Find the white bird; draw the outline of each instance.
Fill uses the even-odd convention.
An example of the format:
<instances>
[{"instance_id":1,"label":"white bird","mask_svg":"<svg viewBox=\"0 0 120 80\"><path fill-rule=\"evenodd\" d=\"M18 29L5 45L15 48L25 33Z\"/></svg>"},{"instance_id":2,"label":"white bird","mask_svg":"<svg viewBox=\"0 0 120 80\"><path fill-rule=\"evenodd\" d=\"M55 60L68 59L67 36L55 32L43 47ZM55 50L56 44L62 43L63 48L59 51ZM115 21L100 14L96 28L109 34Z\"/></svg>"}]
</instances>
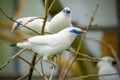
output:
<instances>
[{"instance_id":1,"label":"white bird","mask_svg":"<svg viewBox=\"0 0 120 80\"><path fill-rule=\"evenodd\" d=\"M17 47L24 48L32 49L32 51L37 53L42 56L43 56L43 60L47 60L45 61L49 60L47 59L49 55L55 55L62 52L70 47L77 35L82 33L86 31L79 29L81 28L72 27L68 27L70 28L66 28L62 30L57 33L49 35L40 35L32 37L27 39L27 41L23 42L18 42L16 45Z\"/></svg>"},{"instance_id":2,"label":"white bird","mask_svg":"<svg viewBox=\"0 0 120 80\"><path fill-rule=\"evenodd\" d=\"M64 8L64 9L53 17L51 21L47 21L46 23L44 32L55 33L61 30L70 26L72 26L71 21L71 10L67 7ZM24 25L30 28L39 33L41 33L42 29L42 24L43 26L44 19L40 19L36 17L23 17L25 18L20 18L16 20L18 23L15 22L13 25L12 30L13 31L16 29L18 29L27 34L31 34L30 35L34 32L22 26L23 25ZM27 23L29 21L31 22ZM29 20L33 20L31 21ZM38 19L35 19L36 18Z\"/></svg>"},{"instance_id":3,"label":"white bird","mask_svg":"<svg viewBox=\"0 0 120 80\"><path fill-rule=\"evenodd\" d=\"M120 78L118 74L116 73L118 73L116 69L112 64L112 63L114 59L111 57L107 56L102 58L101 59L97 64L98 70L98 75L106 75L108 76L101 76L97 77L100 79L98 80L120 80ZM108 74L117 74L115 75L107 75Z\"/></svg>"}]
</instances>

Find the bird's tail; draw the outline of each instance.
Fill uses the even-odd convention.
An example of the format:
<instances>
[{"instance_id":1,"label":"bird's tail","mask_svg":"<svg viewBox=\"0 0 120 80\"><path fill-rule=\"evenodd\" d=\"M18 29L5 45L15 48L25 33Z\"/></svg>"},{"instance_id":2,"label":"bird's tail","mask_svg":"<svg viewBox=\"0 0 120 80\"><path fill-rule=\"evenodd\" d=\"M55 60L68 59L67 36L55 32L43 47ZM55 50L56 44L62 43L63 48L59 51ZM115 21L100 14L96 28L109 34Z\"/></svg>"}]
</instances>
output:
<instances>
[{"instance_id":1,"label":"bird's tail","mask_svg":"<svg viewBox=\"0 0 120 80\"><path fill-rule=\"evenodd\" d=\"M20 42L16 44L17 47L24 48L31 49L32 45L31 43L27 42Z\"/></svg>"},{"instance_id":2,"label":"bird's tail","mask_svg":"<svg viewBox=\"0 0 120 80\"><path fill-rule=\"evenodd\" d=\"M18 45L15 43L9 45L12 47L16 47Z\"/></svg>"}]
</instances>

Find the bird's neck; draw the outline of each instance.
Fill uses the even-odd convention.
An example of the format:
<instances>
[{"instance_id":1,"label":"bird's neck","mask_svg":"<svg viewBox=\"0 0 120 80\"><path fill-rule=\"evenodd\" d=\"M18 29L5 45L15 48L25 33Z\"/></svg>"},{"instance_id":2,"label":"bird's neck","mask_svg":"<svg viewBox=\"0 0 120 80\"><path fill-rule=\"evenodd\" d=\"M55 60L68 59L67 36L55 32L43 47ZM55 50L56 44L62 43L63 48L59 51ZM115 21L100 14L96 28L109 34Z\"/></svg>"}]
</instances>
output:
<instances>
[{"instance_id":1,"label":"bird's neck","mask_svg":"<svg viewBox=\"0 0 120 80\"><path fill-rule=\"evenodd\" d=\"M49 30L51 33L55 33L58 32L63 29L68 27L72 26L71 23L71 18L67 16L63 15L60 16L59 14L58 16L52 17L54 18L50 21L49 26Z\"/></svg>"},{"instance_id":2,"label":"bird's neck","mask_svg":"<svg viewBox=\"0 0 120 80\"><path fill-rule=\"evenodd\" d=\"M62 32L58 33L62 38L63 36L63 40L68 40L68 42L73 42L77 36L77 35L69 33L65 33L61 31Z\"/></svg>"}]
</instances>

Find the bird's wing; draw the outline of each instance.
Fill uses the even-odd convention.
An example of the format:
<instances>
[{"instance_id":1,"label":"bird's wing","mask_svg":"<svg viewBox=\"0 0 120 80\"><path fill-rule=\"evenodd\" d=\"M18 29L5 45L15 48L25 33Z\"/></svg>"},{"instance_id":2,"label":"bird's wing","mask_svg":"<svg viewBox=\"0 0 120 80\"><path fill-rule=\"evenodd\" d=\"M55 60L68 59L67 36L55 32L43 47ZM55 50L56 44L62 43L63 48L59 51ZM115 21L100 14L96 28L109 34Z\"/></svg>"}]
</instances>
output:
<instances>
[{"instance_id":1,"label":"bird's wing","mask_svg":"<svg viewBox=\"0 0 120 80\"><path fill-rule=\"evenodd\" d=\"M32 37L28 39L29 42L35 44L42 45L55 46L57 43L54 42L54 38L52 37L50 36L52 35L45 35L41 36L38 36Z\"/></svg>"}]
</instances>

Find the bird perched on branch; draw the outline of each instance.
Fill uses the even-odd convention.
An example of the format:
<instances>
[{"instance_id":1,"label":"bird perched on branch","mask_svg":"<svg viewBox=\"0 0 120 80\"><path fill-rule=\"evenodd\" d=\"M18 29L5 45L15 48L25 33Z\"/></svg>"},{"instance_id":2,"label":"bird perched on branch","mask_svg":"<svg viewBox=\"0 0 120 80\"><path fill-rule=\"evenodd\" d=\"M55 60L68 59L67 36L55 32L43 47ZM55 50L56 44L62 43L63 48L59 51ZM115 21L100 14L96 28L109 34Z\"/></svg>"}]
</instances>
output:
<instances>
[{"instance_id":1,"label":"bird perched on branch","mask_svg":"<svg viewBox=\"0 0 120 80\"><path fill-rule=\"evenodd\" d=\"M120 78L116 69L112 64L114 60L112 57L107 56L102 58L101 59L97 64L98 70L99 80L120 80ZM111 74L111 75L110 76L110 74Z\"/></svg>"},{"instance_id":2,"label":"bird perched on branch","mask_svg":"<svg viewBox=\"0 0 120 80\"><path fill-rule=\"evenodd\" d=\"M43 56L43 60L48 61L48 56L53 55L55 55L62 52L70 47L74 40L77 36L77 35L82 33L86 31L79 29L81 28L72 27L68 27L70 28L66 28L58 32L58 33L46 35L42 35L36 36L26 39L28 41L23 42L19 42L16 44L14 45L21 48L25 48L32 49L32 51L37 53L42 56Z\"/></svg>"},{"instance_id":3,"label":"bird perched on branch","mask_svg":"<svg viewBox=\"0 0 120 80\"><path fill-rule=\"evenodd\" d=\"M67 7L64 8L64 9L53 17L51 21L47 21L45 27L44 32L53 33L55 33L61 30L70 26L72 26L71 21L71 10ZM41 33L42 29L42 24L43 26L44 19L39 18L35 17L27 17L23 18L20 18L16 20L18 23L14 22L12 29L13 32L15 29L18 29L27 34L31 35L31 34L34 32L28 29L23 26L24 25L30 28L39 33Z\"/></svg>"}]
</instances>

